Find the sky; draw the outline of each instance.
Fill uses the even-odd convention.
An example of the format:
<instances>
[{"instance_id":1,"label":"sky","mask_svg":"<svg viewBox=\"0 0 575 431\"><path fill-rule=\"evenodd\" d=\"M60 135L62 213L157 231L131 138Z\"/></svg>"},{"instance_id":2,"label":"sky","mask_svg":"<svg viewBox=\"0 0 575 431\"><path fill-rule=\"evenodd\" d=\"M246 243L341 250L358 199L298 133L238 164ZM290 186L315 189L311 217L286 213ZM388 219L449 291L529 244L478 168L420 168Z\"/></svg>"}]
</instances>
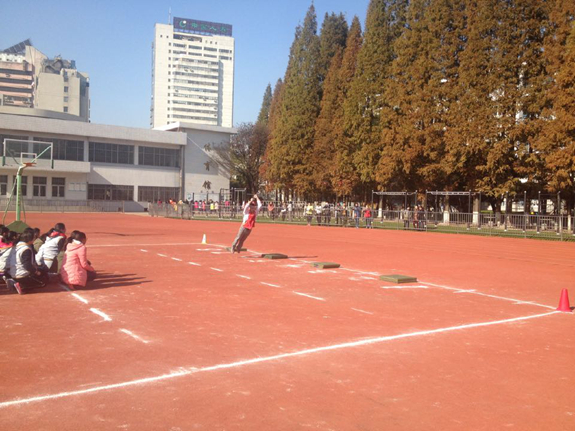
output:
<instances>
[{"instance_id":1,"label":"sky","mask_svg":"<svg viewBox=\"0 0 575 431\"><path fill-rule=\"evenodd\" d=\"M155 23L168 23L170 7L173 16L228 24L232 24L235 41L234 125L256 121L266 86L270 83L273 89L276 81L284 75L296 26L302 23L312 0L186 0L155 1L149 0L99 0L95 1L77 0L0 0L0 51L29 38L34 46L49 57L60 55L67 60L75 60L78 71L89 73L90 79L91 123L149 128L151 89L152 45ZM319 30L326 12L344 13L349 24L355 14L364 23L369 0L314 0Z\"/></svg>"}]
</instances>

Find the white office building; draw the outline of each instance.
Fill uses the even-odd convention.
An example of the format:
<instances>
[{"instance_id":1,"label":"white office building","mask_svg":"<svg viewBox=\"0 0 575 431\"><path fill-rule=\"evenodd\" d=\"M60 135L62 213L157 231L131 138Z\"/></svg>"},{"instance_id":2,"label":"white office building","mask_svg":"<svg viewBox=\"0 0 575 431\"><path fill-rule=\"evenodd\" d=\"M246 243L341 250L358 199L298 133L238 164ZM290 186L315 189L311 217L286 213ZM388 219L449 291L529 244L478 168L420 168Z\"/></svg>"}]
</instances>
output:
<instances>
[{"instance_id":1,"label":"white office building","mask_svg":"<svg viewBox=\"0 0 575 431\"><path fill-rule=\"evenodd\" d=\"M235 48L231 25L175 17L172 24L156 24L153 46L152 93L150 122L152 129L179 122L229 128L233 127L234 58Z\"/></svg>"},{"instance_id":2,"label":"white office building","mask_svg":"<svg viewBox=\"0 0 575 431\"><path fill-rule=\"evenodd\" d=\"M184 199L204 199L209 192L214 199L220 190L229 188L229 173L222 169L203 149L206 144L228 144L235 129L183 123L176 123L158 130L96 124L69 120L0 113L0 143L20 140L17 151L25 153L40 153L44 141L53 143L54 168L43 159L34 167L26 168L23 178L23 197L28 207L53 204L58 202L75 204L81 203L90 206L99 202L121 202L125 211L142 211L151 202ZM0 203L8 200L12 193L18 165L16 157L8 157L5 166L0 166Z\"/></svg>"},{"instance_id":3,"label":"white office building","mask_svg":"<svg viewBox=\"0 0 575 431\"><path fill-rule=\"evenodd\" d=\"M77 71L74 60L66 60L59 56L50 58L34 47L29 39L0 52L0 113L24 115L53 117L53 113L60 113L59 118L88 122L90 118L89 79L88 73Z\"/></svg>"}]
</instances>

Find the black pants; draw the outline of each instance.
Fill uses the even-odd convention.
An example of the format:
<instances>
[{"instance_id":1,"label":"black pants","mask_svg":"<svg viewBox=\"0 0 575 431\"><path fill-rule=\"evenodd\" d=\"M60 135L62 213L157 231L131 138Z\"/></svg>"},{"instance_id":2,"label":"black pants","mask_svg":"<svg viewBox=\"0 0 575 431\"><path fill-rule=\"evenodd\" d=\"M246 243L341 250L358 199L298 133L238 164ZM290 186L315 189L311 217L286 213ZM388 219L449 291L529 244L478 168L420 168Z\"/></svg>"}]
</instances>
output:
<instances>
[{"instance_id":1,"label":"black pants","mask_svg":"<svg viewBox=\"0 0 575 431\"><path fill-rule=\"evenodd\" d=\"M23 289L27 289L40 288L45 287L48 282L48 273L42 273L39 275L30 275L25 277L19 278L14 278L14 281L18 283Z\"/></svg>"}]
</instances>

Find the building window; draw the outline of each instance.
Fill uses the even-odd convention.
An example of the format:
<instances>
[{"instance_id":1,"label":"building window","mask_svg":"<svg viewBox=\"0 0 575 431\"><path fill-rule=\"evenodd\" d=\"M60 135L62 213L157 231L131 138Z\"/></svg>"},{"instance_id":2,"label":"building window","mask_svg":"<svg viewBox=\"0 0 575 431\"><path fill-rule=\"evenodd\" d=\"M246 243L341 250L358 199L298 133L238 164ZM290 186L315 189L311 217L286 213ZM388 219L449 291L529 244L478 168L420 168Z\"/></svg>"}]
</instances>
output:
<instances>
[{"instance_id":1,"label":"building window","mask_svg":"<svg viewBox=\"0 0 575 431\"><path fill-rule=\"evenodd\" d=\"M180 167L180 149L170 149L153 147L139 146L139 165L171 167Z\"/></svg>"},{"instance_id":2,"label":"building window","mask_svg":"<svg viewBox=\"0 0 575 431\"><path fill-rule=\"evenodd\" d=\"M134 164L134 147L129 145L114 144L94 142L89 142L89 161L94 162L128 164Z\"/></svg>"},{"instance_id":3,"label":"building window","mask_svg":"<svg viewBox=\"0 0 575 431\"><path fill-rule=\"evenodd\" d=\"M67 103L69 102L69 100L68 96L64 96L64 102Z\"/></svg>"},{"instance_id":4,"label":"building window","mask_svg":"<svg viewBox=\"0 0 575 431\"><path fill-rule=\"evenodd\" d=\"M69 89L69 87L68 86L64 86L64 92L67 93L68 93Z\"/></svg>"},{"instance_id":5,"label":"building window","mask_svg":"<svg viewBox=\"0 0 575 431\"><path fill-rule=\"evenodd\" d=\"M0 175L0 195L5 196L7 195L8 179L8 175Z\"/></svg>"},{"instance_id":6,"label":"building window","mask_svg":"<svg viewBox=\"0 0 575 431\"><path fill-rule=\"evenodd\" d=\"M68 112L68 107L64 107L64 108L63 112L66 113Z\"/></svg>"},{"instance_id":7,"label":"building window","mask_svg":"<svg viewBox=\"0 0 575 431\"><path fill-rule=\"evenodd\" d=\"M180 194L180 189L177 187L165 187L143 186L138 186L138 202L157 202L160 200L164 202L168 201L171 199L178 201Z\"/></svg>"},{"instance_id":8,"label":"building window","mask_svg":"<svg viewBox=\"0 0 575 431\"><path fill-rule=\"evenodd\" d=\"M35 141L53 142L53 160L84 161L84 141L79 141L34 137ZM38 144L34 144L34 148L33 152L38 154L46 148L42 145ZM38 158L42 159L49 159L50 157L49 151L48 151Z\"/></svg>"},{"instance_id":9,"label":"building window","mask_svg":"<svg viewBox=\"0 0 575 431\"><path fill-rule=\"evenodd\" d=\"M22 176L21 187L21 194L23 197L27 196L27 186L28 182L27 181L28 177L26 176ZM16 182L16 177L14 174L13 179L13 187ZM16 192L13 194L16 195Z\"/></svg>"},{"instance_id":10,"label":"building window","mask_svg":"<svg viewBox=\"0 0 575 431\"><path fill-rule=\"evenodd\" d=\"M61 197L61 198L65 197L65 178L52 177L52 197Z\"/></svg>"},{"instance_id":11,"label":"building window","mask_svg":"<svg viewBox=\"0 0 575 431\"><path fill-rule=\"evenodd\" d=\"M119 185L112 185L88 184L88 200L115 200L120 201L133 200L133 186Z\"/></svg>"},{"instance_id":12,"label":"building window","mask_svg":"<svg viewBox=\"0 0 575 431\"><path fill-rule=\"evenodd\" d=\"M46 195L47 177L33 177L33 196L36 197L45 197Z\"/></svg>"}]
</instances>

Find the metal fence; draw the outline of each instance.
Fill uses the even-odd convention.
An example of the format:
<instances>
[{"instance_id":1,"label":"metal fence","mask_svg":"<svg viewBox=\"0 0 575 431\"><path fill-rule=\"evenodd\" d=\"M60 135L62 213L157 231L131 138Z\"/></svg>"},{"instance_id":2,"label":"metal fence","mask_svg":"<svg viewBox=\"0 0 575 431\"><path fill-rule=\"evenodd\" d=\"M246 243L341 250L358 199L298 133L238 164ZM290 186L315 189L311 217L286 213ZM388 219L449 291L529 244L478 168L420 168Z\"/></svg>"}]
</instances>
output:
<instances>
[{"instance_id":1,"label":"metal fence","mask_svg":"<svg viewBox=\"0 0 575 431\"><path fill-rule=\"evenodd\" d=\"M101 200L66 200L44 199L37 199L29 200L25 199L23 202L23 207L26 212L58 212L62 213L69 212L119 212L130 211L130 205L134 202ZM8 199L0 200L0 208L6 210L8 203ZM8 211L15 211L16 207L16 203L13 199L8 207ZM141 205L139 210L141 211Z\"/></svg>"},{"instance_id":2,"label":"metal fence","mask_svg":"<svg viewBox=\"0 0 575 431\"><path fill-rule=\"evenodd\" d=\"M291 210L282 205L274 203L273 208L263 205L258 216L258 222L297 224L308 224L320 226L343 227L352 227L434 232L468 234L509 237L538 238L566 241L575 241L575 221L572 215L561 215L510 213L496 213L488 212L476 213L393 210L372 210L372 217L366 218L364 210L361 217L356 218L352 208L348 206L344 208L333 205L327 205L318 210L314 209L311 215L306 214L304 203L293 203ZM187 204L149 204L148 211L151 216L188 219L239 220L243 217L241 205L231 203L227 205L219 205L215 208L203 210Z\"/></svg>"}]
</instances>

